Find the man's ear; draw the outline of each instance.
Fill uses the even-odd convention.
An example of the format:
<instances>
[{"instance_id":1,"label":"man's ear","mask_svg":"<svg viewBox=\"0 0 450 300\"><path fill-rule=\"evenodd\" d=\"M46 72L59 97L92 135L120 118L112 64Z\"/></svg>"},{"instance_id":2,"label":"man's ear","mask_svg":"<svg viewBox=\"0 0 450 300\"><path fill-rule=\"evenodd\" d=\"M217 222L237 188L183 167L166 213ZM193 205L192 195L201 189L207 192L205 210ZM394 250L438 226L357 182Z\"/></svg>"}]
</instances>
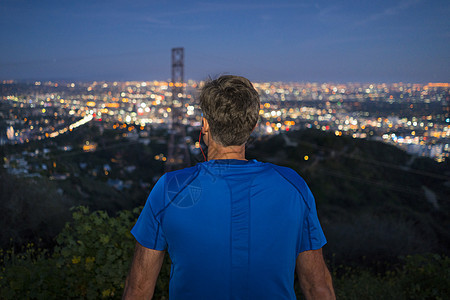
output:
<instances>
[{"instance_id":1,"label":"man's ear","mask_svg":"<svg viewBox=\"0 0 450 300\"><path fill-rule=\"evenodd\" d=\"M209 124L206 118L202 117L202 123L203 121L202 129L201 129L203 134L207 133L208 131L209 133Z\"/></svg>"}]
</instances>

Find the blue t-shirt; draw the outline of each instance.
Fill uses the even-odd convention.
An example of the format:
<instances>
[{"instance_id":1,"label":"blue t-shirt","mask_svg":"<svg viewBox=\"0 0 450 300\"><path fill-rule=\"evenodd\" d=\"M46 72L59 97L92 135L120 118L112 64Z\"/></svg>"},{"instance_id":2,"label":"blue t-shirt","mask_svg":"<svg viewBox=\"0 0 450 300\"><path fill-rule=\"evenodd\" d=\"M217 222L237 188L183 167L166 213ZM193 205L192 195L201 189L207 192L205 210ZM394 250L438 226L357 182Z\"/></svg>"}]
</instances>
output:
<instances>
[{"instance_id":1,"label":"blue t-shirt","mask_svg":"<svg viewBox=\"0 0 450 300\"><path fill-rule=\"evenodd\" d=\"M296 259L300 252L319 249L326 243L317 215L314 197L304 180L292 169L254 160L249 161L226 159L222 160L211 160L192 167L164 174L158 181L151 192L141 214L131 232L142 246L157 250L167 250L172 261L169 290L170 299L296 299L293 287Z\"/></svg>"}]
</instances>

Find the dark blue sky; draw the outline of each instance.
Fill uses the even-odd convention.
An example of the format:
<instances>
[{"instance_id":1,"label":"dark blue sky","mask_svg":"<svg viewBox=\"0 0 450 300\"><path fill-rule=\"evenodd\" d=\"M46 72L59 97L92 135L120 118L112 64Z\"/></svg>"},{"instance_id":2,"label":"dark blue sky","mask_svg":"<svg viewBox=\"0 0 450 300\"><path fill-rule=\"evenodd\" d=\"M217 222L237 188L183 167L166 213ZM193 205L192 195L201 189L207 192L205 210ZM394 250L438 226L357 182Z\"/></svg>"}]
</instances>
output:
<instances>
[{"instance_id":1,"label":"dark blue sky","mask_svg":"<svg viewBox=\"0 0 450 300\"><path fill-rule=\"evenodd\" d=\"M255 81L380 82L450 82L450 1L445 0L309 1L190 1L156 1L72 0L44 1L0 0L0 79L131 80L162 80L170 78L170 55L171 47L185 47L185 79L202 79L224 73L244 75Z\"/></svg>"}]
</instances>

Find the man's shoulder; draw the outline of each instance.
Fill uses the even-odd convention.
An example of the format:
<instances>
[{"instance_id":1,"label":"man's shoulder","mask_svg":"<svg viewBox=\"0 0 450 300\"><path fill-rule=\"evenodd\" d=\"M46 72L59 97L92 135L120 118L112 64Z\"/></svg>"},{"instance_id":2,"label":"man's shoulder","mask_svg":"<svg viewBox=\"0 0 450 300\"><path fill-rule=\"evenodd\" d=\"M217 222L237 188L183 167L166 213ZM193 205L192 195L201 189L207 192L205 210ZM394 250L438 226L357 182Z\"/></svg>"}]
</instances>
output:
<instances>
[{"instance_id":1,"label":"man's shoulder","mask_svg":"<svg viewBox=\"0 0 450 300\"><path fill-rule=\"evenodd\" d=\"M286 180L291 181L293 181L299 184L305 184L305 182L303 178L298 174L298 172L293 169L289 167L277 165L272 163L265 163L269 169L271 169L277 173L279 175Z\"/></svg>"},{"instance_id":2,"label":"man's shoulder","mask_svg":"<svg viewBox=\"0 0 450 300\"><path fill-rule=\"evenodd\" d=\"M272 170L278 177L280 181L286 184L291 186L306 200L309 189L304 179L293 169L289 167L283 166L278 165L270 163L266 163L267 167Z\"/></svg>"},{"instance_id":3,"label":"man's shoulder","mask_svg":"<svg viewBox=\"0 0 450 300\"><path fill-rule=\"evenodd\" d=\"M172 171L164 173L163 176L167 178L175 177L179 176L188 175L194 173L196 173L198 169L197 165L195 166L189 167Z\"/></svg>"},{"instance_id":4,"label":"man's shoulder","mask_svg":"<svg viewBox=\"0 0 450 300\"><path fill-rule=\"evenodd\" d=\"M190 167L177 170L164 173L161 177L159 181L164 180L164 184L165 186L174 184L178 186L184 185L188 184L193 180L199 175L199 170L197 166L192 166L194 167Z\"/></svg>"}]
</instances>

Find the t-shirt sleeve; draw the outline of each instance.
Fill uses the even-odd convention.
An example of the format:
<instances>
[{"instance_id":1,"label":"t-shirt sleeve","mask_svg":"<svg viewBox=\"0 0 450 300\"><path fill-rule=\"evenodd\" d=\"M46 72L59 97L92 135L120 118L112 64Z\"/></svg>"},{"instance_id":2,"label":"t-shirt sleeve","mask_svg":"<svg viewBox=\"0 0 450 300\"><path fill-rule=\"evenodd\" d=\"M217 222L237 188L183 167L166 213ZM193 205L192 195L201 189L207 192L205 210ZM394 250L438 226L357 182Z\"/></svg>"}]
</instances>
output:
<instances>
[{"instance_id":1,"label":"t-shirt sleeve","mask_svg":"<svg viewBox=\"0 0 450 300\"><path fill-rule=\"evenodd\" d=\"M319 221L318 217L314 198L309 188L306 185L306 196L309 208L306 212L302 228L300 243L298 253L310 250L315 250L319 249L324 246L327 242Z\"/></svg>"},{"instance_id":2,"label":"t-shirt sleeve","mask_svg":"<svg viewBox=\"0 0 450 300\"><path fill-rule=\"evenodd\" d=\"M153 188L137 221L131 232L138 242L144 247L156 250L165 250L167 246L166 238L162 229L160 220L161 214L164 208L165 198L164 188L165 184L165 174L158 181Z\"/></svg>"}]
</instances>

